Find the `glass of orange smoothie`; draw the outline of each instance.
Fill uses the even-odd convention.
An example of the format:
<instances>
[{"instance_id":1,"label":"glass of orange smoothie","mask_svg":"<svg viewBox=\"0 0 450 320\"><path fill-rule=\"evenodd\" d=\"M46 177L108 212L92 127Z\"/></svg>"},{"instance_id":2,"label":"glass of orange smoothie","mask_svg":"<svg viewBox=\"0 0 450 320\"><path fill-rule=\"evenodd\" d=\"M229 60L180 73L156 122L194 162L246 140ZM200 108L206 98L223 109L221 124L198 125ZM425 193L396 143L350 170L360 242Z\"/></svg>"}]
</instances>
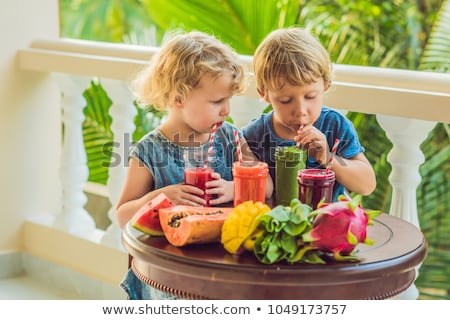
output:
<instances>
[{"instance_id":1,"label":"glass of orange smoothie","mask_svg":"<svg viewBox=\"0 0 450 320\"><path fill-rule=\"evenodd\" d=\"M238 161L233 164L234 192L234 206L246 201L260 202L265 203L266 181L268 173L268 167L267 163L256 161Z\"/></svg>"}]
</instances>

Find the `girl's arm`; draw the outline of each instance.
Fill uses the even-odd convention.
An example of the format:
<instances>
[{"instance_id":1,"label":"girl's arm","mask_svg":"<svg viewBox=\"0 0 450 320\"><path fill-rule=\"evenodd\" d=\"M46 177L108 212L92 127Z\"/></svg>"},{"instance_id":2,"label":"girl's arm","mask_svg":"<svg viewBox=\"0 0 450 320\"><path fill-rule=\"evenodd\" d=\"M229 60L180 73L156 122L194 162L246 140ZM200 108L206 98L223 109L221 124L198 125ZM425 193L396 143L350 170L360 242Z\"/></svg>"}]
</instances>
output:
<instances>
[{"instance_id":1,"label":"girl's arm","mask_svg":"<svg viewBox=\"0 0 450 320\"><path fill-rule=\"evenodd\" d=\"M203 194L202 190L190 185L178 184L170 185L159 189L153 190L153 177L149 170L138 160L134 158L130 158L129 165L122 191L116 206L116 215L119 227L122 227L130 220L139 209L152 199L159 195L160 193L164 193L174 204L178 204L194 206L206 205L204 200L198 196Z\"/></svg>"},{"instance_id":2,"label":"girl's arm","mask_svg":"<svg viewBox=\"0 0 450 320\"><path fill-rule=\"evenodd\" d=\"M374 191L376 187L376 179L374 171L368 160L362 152L354 157L349 159L342 158L336 155L332 162L332 166L331 168L335 173L336 180L340 182L345 188L353 192L363 195L368 195Z\"/></svg>"},{"instance_id":3,"label":"girl's arm","mask_svg":"<svg viewBox=\"0 0 450 320\"><path fill-rule=\"evenodd\" d=\"M147 168L138 160L134 158L130 158L129 165L122 190L116 206L116 215L119 227L123 227L141 207L157 195L156 192L151 192L153 183L153 177Z\"/></svg>"}]
</instances>

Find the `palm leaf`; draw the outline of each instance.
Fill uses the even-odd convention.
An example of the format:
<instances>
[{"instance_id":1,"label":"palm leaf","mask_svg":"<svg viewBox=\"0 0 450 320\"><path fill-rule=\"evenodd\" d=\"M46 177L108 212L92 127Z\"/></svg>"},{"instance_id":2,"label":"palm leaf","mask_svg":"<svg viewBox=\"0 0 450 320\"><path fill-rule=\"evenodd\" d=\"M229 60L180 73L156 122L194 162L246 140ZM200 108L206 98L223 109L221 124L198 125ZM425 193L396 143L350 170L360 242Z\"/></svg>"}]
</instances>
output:
<instances>
[{"instance_id":1,"label":"palm leaf","mask_svg":"<svg viewBox=\"0 0 450 320\"><path fill-rule=\"evenodd\" d=\"M86 108L84 109L85 119L83 123L83 135L89 173L88 181L102 184L106 184L108 178L109 170L114 143L114 136L111 127L112 120L109 111L112 103L100 83L96 81L92 81L90 87L85 90L84 94L87 104ZM165 113L154 110L151 106L146 110L138 107L136 103L134 105L137 111L134 121L135 127L137 128L133 134L133 141L139 140L143 135L157 127Z\"/></svg>"},{"instance_id":2,"label":"palm leaf","mask_svg":"<svg viewBox=\"0 0 450 320\"><path fill-rule=\"evenodd\" d=\"M83 123L83 135L89 172L88 181L106 184L108 176L108 170L112 152L113 135L110 128L112 119L109 114L109 110L111 105L111 101L99 83L92 80L90 87L84 91L84 96L88 106L84 109L85 119Z\"/></svg>"},{"instance_id":3,"label":"palm leaf","mask_svg":"<svg viewBox=\"0 0 450 320\"><path fill-rule=\"evenodd\" d=\"M140 0L98 0L94 1L88 0L80 0L76 1L70 0L60 0L61 12L61 19L64 23L61 24L61 34L66 37L90 40L117 42L122 42L124 35L128 34L132 30L143 30L149 27L153 23L145 13L141 6Z\"/></svg>"},{"instance_id":4,"label":"palm leaf","mask_svg":"<svg viewBox=\"0 0 450 320\"><path fill-rule=\"evenodd\" d=\"M254 0L243 1L239 0L208 1L198 0L175 0L171 1L159 0L142 0L143 4L147 7L148 13L161 29L173 29L180 28L187 31L198 30L213 34L233 47L241 54L252 54L263 37L276 28L295 24L298 11L298 1L288 1L268 0L264 1Z\"/></svg>"},{"instance_id":5,"label":"palm leaf","mask_svg":"<svg viewBox=\"0 0 450 320\"><path fill-rule=\"evenodd\" d=\"M423 54L420 66L419 65L420 70L432 70L440 72L450 72L450 1L446 0L444 3L441 10L439 11L439 15L435 25L434 26L429 41L428 41Z\"/></svg>"},{"instance_id":6,"label":"palm leaf","mask_svg":"<svg viewBox=\"0 0 450 320\"><path fill-rule=\"evenodd\" d=\"M166 116L167 112L156 109L151 105L144 108L140 107L135 101L135 105L137 112L134 123L136 128L133 134L133 141L137 141L147 133L154 129L154 128L158 127L164 117Z\"/></svg>"}]
</instances>

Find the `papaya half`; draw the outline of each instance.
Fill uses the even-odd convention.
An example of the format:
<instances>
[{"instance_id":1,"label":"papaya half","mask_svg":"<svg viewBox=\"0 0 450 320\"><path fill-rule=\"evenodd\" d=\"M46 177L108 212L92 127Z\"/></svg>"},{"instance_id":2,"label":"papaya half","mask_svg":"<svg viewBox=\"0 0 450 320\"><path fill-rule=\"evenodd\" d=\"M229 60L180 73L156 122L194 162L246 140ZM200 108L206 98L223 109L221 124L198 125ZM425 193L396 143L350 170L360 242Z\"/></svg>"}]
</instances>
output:
<instances>
[{"instance_id":1,"label":"papaya half","mask_svg":"<svg viewBox=\"0 0 450 320\"><path fill-rule=\"evenodd\" d=\"M159 212L161 208L173 207L174 205L164 193L161 193L143 206L137 211L131 220L131 225L138 230L144 233L155 236L163 236L164 234L163 230L160 223Z\"/></svg>"},{"instance_id":2,"label":"papaya half","mask_svg":"<svg viewBox=\"0 0 450 320\"><path fill-rule=\"evenodd\" d=\"M201 207L177 205L172 207L162 208L159 211L160 223L167 241L174 246L181 247L189 244L219 242L221 237L222 226L227 216L234 208L214 207Z\"/></svg>"}]
</instances>

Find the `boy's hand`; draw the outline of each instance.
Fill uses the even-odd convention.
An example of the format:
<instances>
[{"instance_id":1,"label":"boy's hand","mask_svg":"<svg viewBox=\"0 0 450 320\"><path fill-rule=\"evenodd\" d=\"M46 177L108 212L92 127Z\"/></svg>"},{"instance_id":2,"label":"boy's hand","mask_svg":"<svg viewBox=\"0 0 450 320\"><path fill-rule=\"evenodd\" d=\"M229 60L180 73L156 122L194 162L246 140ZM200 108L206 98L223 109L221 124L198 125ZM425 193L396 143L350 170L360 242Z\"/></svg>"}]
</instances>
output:
<instances>
[{"instance_id":1,"label":"boy's hand","mask_svg":"<svg viewBox=\"0 0 450 320\"><path fill-rule=\"evenodd\" d=\"M207 187L206 194L217 195L217 198L209 200L209 203L211 206L233 201L234 197L234 181L227 181L221 178L219 173L214 172L212 175L213 180L206 183L206 189Z\"/></svg>"},{"instance_id":2,"label":"boy's hand","mask_svg":"<svg viewBox=\"0 0 450 320\"><path fill-rule=\"evenodd\" d=\"M301 128L297 131L297 134L294 138L294 140L298 146L303 146L308 152L308 156L312 157L321 165L327 165L327 157L329 152L326 137L322 132L312 125L308 125Z\"/></svg>"}]
</instances>

